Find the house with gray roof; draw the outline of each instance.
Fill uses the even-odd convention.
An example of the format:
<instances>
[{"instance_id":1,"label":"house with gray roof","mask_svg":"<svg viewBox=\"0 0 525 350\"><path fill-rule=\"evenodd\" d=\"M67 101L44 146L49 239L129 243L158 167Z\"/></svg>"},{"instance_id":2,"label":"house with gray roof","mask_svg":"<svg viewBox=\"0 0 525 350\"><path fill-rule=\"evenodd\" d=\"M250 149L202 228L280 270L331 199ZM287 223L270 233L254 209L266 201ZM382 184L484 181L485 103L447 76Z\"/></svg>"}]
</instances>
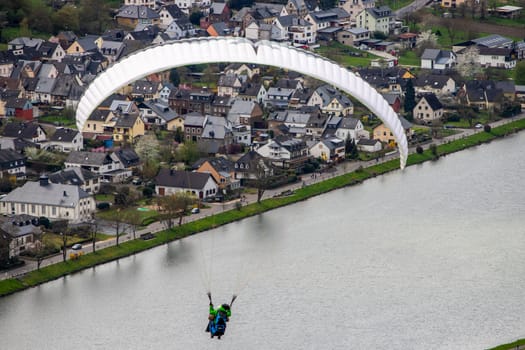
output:
<instances>
[{"instance_id":1,"label":"house with gray roof","mask_svg":"<svg viewBox=\"0 0 525 350\"><path fill-rule=\"evenodd\" d=\"M47 135L45 131L41 126L36 123L28 122L11 122L6 125L2 133L2 137L7 138L22 138L22 139L37 143L46 141Z\"/></svg>"},{"instance_id":2,"label":"house with gray roof","mask_svg":"<svg viewBox=\"0 0 525 350\"><path fill-rule=\"evenodd\" d=\"M413 115L415 119L421 122L430 122L439 119L443 116L444 110L443 106L435 94L431 93L428 93L423 95L416 105L413 110Z\"/></svg>"},{"instance_id":3,"label":"house with gray roof","mask_svg":"<svg viewBox=\"0 0 525 350\"><path fill-rule=\"evenodd\" d=\"M348 116L353 114L353 104L349 97L330 85L322 85L315 90L312 95L308 101L307 106L319 106L322 112L327 113L327 114Z\"/></svg>"},{"instance_id":4,"label":"house with gray roof","mask_svg":"<svg viewBox=\"0 0 525 350\"><path fill-rule=\"evenodd\" d=\"M253 126L255 122L262 121L263 111L259 104L253 101L235 100L232 105L227 115L227 119L235 126L240 125Z\"/></svg>"},{"instance_id":5,"label":"house with gray roof","mask_svg":"<svg viewBox=\"0 0 525 350\"><path fill-rule=\"evenodd\" d=\"M319 159L323 162L328 163L337 162L345 159L345 141L337 137L333 137L324 138L317 141L311 142L309 149L310 155L315 158Z\"/></svg>"},{"instance_id":6,"label":"house with gray roof","mask_svg":"<svg viewBox=\"0 0 525 350\"><path fill-rule=\"evenodd\" d=\"M346 117L341 119L340 123L339 123L335 132L335 136L345 141L350 140L356 140L362 138L369 138L369 132L365 129L363 124L360 119L350 117Z\"/></svg>"},{"instance_id":7,"label":"house with gray roof","mask_svg":"<svg viewBox=\"0 0 525 350\"><path fill-rule=\"evenodd\" d=\"M141 113L141 118L148 128L154 125L166 128L167 123L168 123L179 116L178 114L167 105L167 103L157 102L150 100L138 104L138 107Z\"/></svg>"},{"instance_id":8,"label":"house with gray roof","mask_svg":"<svg viewBox=\"0 0 525 350\"><path fill-rule=\"evenodd\" d=\"M28 181L24 185L13 190L6 196L0 200L0 213L8 215L15 215L26 214L38 217L46 217L52 220L67 220L73 223L80 223L91 219L95 209L95 202L93 197L76 185L58 184L50 183L47 177L41 177L40 182Z\"/></svg>"},{"instance_id":9,"label":"house with gray roof","mask_svg":"<svg viewBox=\"0 0 525 350\"><path fill-rule=\"evenodd\" d=\"M70 167L51 174L49 176L49 182L59 184L66 184L78 186L83 190L88 193L98 193L100 187L101 181L101 175L79 167Z\"/></svg>"},{"instance_id":10,"label":"house with gray roof","mask_svg":"<svg viewBox=\"0 0 525 350\"><path fill-rule=\"evenodd\" d=\"M26 175L26 165L27 157L11 149L0 149L0 177L3 178L10 176L14 176L18 179L24 179Z\"/></svg>"},{"instance_id":11,"label":"house with gray roof","mask_svg":"<svg viewBox=\"0 0 525 350\"><path fill-rule=\"evenodd\" d=\"M291 168L293 169L302 167L304 164L310 157L307 144L304 140L290 137L285 135L275 137L265 144L256 149L256 152L265 158L269 159L274 165L283 168Z\"/></svg>"},{"instance_id":12,"label":"house with gray roof","mask_svg":"<svg viewBox=\"0 0 525 350\"><path fill-rule=\"evenodd\" d=\"M120 169L120 163L112 159L109 154L101 152L71 151L68 156L64 163L66 169L72 167L79 167L90 171L97 174L105 174L117 169Z\"/></svg>"},{"instance_id":13,"label":"house with gray roof","mask_svg":"<svg viewBox=\"0 0 525 350\"><path fill-rule=\"evenodd\" d=\"M443 70L452 68L456 64L457 58L456 54L451 51L436 49L425 49L421 57L421 68L426 69Z\"/></svg>"},{"instance_id":14,"label":"house with gray roof","mask_svg":"<svg viewBox=\"0 0 525 350\"><path fill-rule=\"evenodd\" d=\"M155 193L160 196L164 196L179 193L188 193L201 200L214 197L219 191L219 187L213 178L210 173L205 173L184 171L180 171L162 168L159 172L154 181L155 183Z\"/></svg>"},{"instance_id":15,"label":"house with gray roof","mask_svg":"<svg viewBox=\"0 0 525 350\"><path fill-rule=\"evenodd\" d=\"M229 96L233 97L237 96L242 85L241 81L235 73L227 73L220 76L219 80L217 84L217 90L218 88L217 95L220 96Z\"/></svg>"},{"instance_id":16,"label":"house with gray roof","mask_svg":"<svg viewBox=\"0 0 525 350\"><path fill-rule=\"evenodd\" d=\"M356 19L356 27L364 28L373 32L378 31L388 35L393 28L395 23L395 15L391 9L387 6L378 6L376 7L371 7L365 8L357 14Z\"/></svg>"},{"instance_id":17,"label":"house with gray roof","mask_svg":"<svg viewBox=\"0 0 525 350\"><path fill-rule=\"evenodd\" d=\"M48 104L52 104L54 101L53 90L56 82L56 78L38 78L38 82L34 92L35 94L36 101L41 103Z\"/></svg>"},{"instance_id":18,"label":"house with gray roof","mask_svg":"<svg viewBox=\"0 0 525 350\"><path fill-rule=\"evenodd\" d=\"M54 60L59 62L65 57L66 53L64 49L57 43L47 41L43 41L37 50L40 55L40 59L44 61Z\"/></svg>"},{"instance_id":19,"label":"house with gray roof","mask_svg":"<svg viewBox=\"0 0 525 350\"><path fill-rule=\"evenodd\" d=\"M67 128L57 128L54 134L50 137L48 142L44 146L44 148L49 149L57 150L63 152L80 151L84 148L83 145L83 138L82 133L76 130Z\"/></svg>"}]
</instances>

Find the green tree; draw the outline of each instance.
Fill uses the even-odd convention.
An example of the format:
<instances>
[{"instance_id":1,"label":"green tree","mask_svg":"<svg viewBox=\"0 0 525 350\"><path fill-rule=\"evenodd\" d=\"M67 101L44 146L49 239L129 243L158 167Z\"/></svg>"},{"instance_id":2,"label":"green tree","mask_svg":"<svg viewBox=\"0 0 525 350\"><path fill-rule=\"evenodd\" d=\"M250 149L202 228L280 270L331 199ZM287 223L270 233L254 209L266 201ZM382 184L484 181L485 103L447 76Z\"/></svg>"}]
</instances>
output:
<instances>
[{"instance_id":1,"label":"green tree","mask_svg":"<svg viewBox=\"0 0 525 350\"><path fill-rule=\"evenodd\" d=\"M187 141L183 144L179 145L179 146L176 150L176 154L175 159L178 161L184 162L187 166L193 163L200 158L200 153L199 151L196 143Z\"/></svg>"},{"instance_id":2,"label":"green tree","mask_svg":"<svg viewBox=\"0 0 525 350\"><path fill-rule=\"evenodd\" d=\"M514 71L514 76L515 84L520 85L525 85L525 61L522 60L517 63L515 68Z\"/></svg>"},{"instance_id":3,"label":"green tree","mask_svg":"<svg viewBox=\"0 0 525 350\"><path fill-rule=\"evenodd\" d=\"M197 27L200 26L200 19L205 15L200 11L194 11L190 14L189 18L190 22Z\"/></svg>"},{"instance_id":4,"label":"green tree","mask_svg":"<svg viewBox=\"0 0 525 350\"><path fill-rule=\"evenodd\" d=\"M83 33L99 34L109 27L112 21L111 10L106 0L80 0L80 11L82 18L80 22L80 31Z\"/></svg>"},{"instance_id":5,"label":"green tree","mask_svg":"<svg viewBox=\"0 0 525 350\"><path fill-rule=\"evenodd\" d=\"M80 28L80 14L79 9L75 6L70 4L66 4L52 15L52 21L54 26L54 30L57 32L61 30L69 30L74 32L78 32Z\"/></svg>"},{"instance_id":6,"label":"green tree","mask_svg":"<svg viewBox=\"0 0 525 350\"><path fill-rule=\"evenodd\" d=\"M416 105L415 94L415 90L413 86L413 82L410 78L407 82L405 89L404 110L406 115L413 117L413 110Z\"/></svg>"},{"instance_id":7,"label":"green tree","mask_svg":"<svg viewBox=\"0 0 525 350\"><path fill-rule=\"evenodd\" d=\"M180 84L180 78L179 73L177 68L175 68L170 70L169 79L172 84L176 87Z\"/></svg>"},{"instance_id":8,"label":"green tree","mask_svg":"<svg viewBox=\"0 0 525 350\"><path fill-rule=\"evenodd\" d=\"M45 4L43 0L26 0L22 2L22 10L24 14L30 29L45 33L51 33L53 29L53 24L51 20L52 15L52 11L50 7Z\"/></svg>"}]
</instances>

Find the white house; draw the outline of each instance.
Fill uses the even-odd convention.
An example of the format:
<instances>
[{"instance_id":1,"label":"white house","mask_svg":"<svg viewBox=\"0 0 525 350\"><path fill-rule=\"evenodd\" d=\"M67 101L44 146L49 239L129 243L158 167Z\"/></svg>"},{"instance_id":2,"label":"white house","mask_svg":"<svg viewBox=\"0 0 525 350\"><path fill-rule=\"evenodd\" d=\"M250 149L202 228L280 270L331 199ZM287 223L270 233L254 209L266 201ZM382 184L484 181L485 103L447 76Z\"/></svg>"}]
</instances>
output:
<instances>
[{"instance_id":1,"label":"white house","mask_svg":"<svg viewBox=\"0 0 525 350\"><path fill-rule=\"evenodd\" d=\"M320 159L325 162L331 162L345 159L345 141L339 138L335 137L331 137L326 139L322 139L316 142L310 147L309 151L312 156L316 158Z\"/></svg>"},{"instance_id":2,"label":"white house","mask_svg":"<svg viewBox=\"0 0 525 350\"><path fill-rule=\"evenodd\" d=\"M356 144L357 148L359 151L370 152L377 152L381 150L382 148L382 142L376 139L359 139Z\"/></svg>"},{"instance_id":3,"label":"white house","mask_svg":"<svg viewBox=\"0 0 525 350\"><path fill-rule=\"evenodd\" d=\"M193 195L199 199L203 199L213 197L218 193L219 187L213 178L210 173L206 173L183 171L178 171L170 169L161 169L155 179L155 191L157 195L162 196L178 193L187 193Z\"/></svg>"},{"instance_id":4,"label":"white house","mask_svg":"<svg viewBox=\"0 0 525 350\"><path fill-rule=\"evenodd\" d=\"M427 122L441 118L443 115L443 106L435 94L431 93L424 95L416 105L413 110L413 115L416 120Z\"/></svg>"},{"instance_id":5,"label":"white house","mask_svg":"<svg viewBox=\"0 0 525 350\"><path fill-rule=\"evenodd\" d=\"M45 148L56 150L63 152L77 151L81 151L83 148L83 138L82 134L76 130L71 129L67 128L57 128L54 134L50 137L49 141L45 144Z\"/></svg>"},{"instance_id":6,"label":"white house","mask_svg":"<svg viewBox=\"0 0 525 350\"><path fill-rule=\"evenodd\" d=\"M90 220L95 210L95 203L94 198L84 191L79 186L73 185L57 184L49 183L48 177L41 177L39 182L28 181L23 186L19 187L12 191L5 197L0 200L0 213L8 215L15 215L26 214L38 217L46 217L50 219L64 219L76 223Z\"/></svg>"},{"instance_id":7,"label":"white house","mask_svg":"<svg viewBox=\"0 0 525 350\"><path fill-rule=\"evenodd\" d=\"M350 140L355 140L363 138L369 138L369 133L364 127L360 119L350 117L346 117L341 120L339 125L336 130L335 135L339 138L345 141Z\"/></svg>"},{"instance_id":8,"label":"white house","mask_svg":"<svg viewBox=\"0 0 525 350\"><path fill-rule=\"evenodd\" d=\"M303 164L309 157L308 147L305 141L299 139L295 139L285 136L279 136L267 142L255 151L265 158L268 158L275 165L285 168L294 168Z\"/></svg>"},{"instance_id":9,"label":"white house","mask_svg":"<svg viewBox=\"0 0 525 350\"><path fill-rule=\"evenodd\" d=\"M442 70L452 68L456 64L457 58L455 53L451 51L436 49L425 49L421 57L421 68L426 69Z\"/></svg>"},{"instance_id":10,"label":"white house","mask_svg":"<svg viewBox=\"0 0 525 350\"><path fill-rule=\"evenodd\" d=\"M105 174L115 170L121 169L121 165L118 161L114 161L107 153L95 152L71 151L68 156L64 163L66 168L75 167L80 167L88 170L93 172L97 174Z\"/></svg>"}]
</instances>

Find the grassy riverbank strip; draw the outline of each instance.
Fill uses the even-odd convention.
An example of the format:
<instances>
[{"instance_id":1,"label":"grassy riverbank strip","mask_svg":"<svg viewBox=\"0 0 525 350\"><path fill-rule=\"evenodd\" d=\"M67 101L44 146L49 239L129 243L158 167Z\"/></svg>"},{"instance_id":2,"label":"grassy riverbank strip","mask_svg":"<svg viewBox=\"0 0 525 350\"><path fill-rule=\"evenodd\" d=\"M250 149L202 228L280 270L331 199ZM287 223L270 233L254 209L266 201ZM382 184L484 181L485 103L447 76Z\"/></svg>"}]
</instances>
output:
<instances>
[{"instance_id":1,"label":"grassy riverbank strip","mask_svg":"<svg viewBox=\"0 0 525 350\"><path fill-rule=\"evenodd\" d=\"M365 168L361 168L353 172L331 177L323 181L295 190L291 195L267 199L259 203L253 203L240 208L227 211L157 233L154 239L148 240L135 240L124 242L118 246L114 246L99 250L94 253L87 254L76 260L70 260L44 267L20 277L0 281L0 297L59 278L63 276L137 253L178 239L268 211L277 208L297 202L337 189L360 183L367 179L399 169L399 160L395 159ZM436 159L443 155L455 152L496 139L516 132L525 128L525 119L521 119L505 125L493 128L490 133L480 132L473 135L446 143L437 147L437 152L433 153L428 149L420 154L411 154L408 158L407 165L412 165Z\"/></svg>"}]
</instances>

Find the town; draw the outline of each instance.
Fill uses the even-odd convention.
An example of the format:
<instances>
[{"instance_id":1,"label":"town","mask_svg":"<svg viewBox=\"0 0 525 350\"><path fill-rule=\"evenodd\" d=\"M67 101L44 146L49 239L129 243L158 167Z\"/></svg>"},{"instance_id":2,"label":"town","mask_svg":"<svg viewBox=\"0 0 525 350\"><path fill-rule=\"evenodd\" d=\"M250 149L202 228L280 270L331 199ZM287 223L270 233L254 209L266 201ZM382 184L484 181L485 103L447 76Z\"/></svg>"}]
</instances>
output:
<instances>
[{"instance_id":1,"label":"town","mask_svg":"<svg viewBox=\"0 0 525 350\"><path fill-rule=\"evenodd\" d=\"M3 22L0 58L0 165L1 169L0 188L0 268L8 271L30 262L38 269L45 258L58 255L63 259L82 259L82 247L101 241L133 233L133 238L149 239L152 233L136 237L135 232L157 221L167 230L193 215L227 203L240 207L248 194L260 202L265 191L319 176L340 164L377 161L395 153L397 144L390 130L360 102L332 86L296 72L245 63L196 64L151 74L113 93L90 115L81 131L76 129L75 110L84 92L97 75L125 57L146 48L179 40L210 36L243 37L252 41L271 40L323 55L350 70L380 92L399 117L410 146L417 149L469 129L486 129L493 122L518 115L525 106L525 17L520 6L472 1L391 3L369 0L342 1L335 3L295 0L279 3L188 1L126 1L111 9L104 1L61 1L47 21L33 21L36 15L25 8L26 17L21 18L16 4L0 13ZM98 4L103 14L80 21L80 9ZM490 27L491 35L474 32L480 22ZM464 24L470 24L468 32L461 29ZM41 11L51 11L42 4Z\"/></svg>"}]
</instances>

